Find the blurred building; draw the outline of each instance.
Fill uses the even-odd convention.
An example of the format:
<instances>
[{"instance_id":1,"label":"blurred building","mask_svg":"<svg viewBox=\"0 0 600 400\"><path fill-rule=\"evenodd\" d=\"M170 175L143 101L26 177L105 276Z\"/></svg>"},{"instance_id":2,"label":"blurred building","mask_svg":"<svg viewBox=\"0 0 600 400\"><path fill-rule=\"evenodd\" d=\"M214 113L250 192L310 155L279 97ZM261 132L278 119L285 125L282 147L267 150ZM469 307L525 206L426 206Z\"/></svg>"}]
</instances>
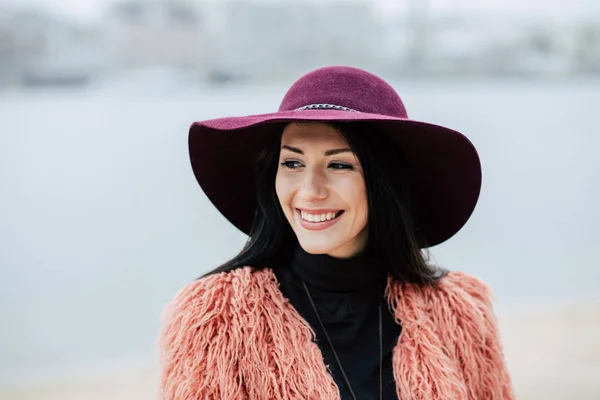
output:
<instances>
[{"instance_id":1,"label":"blurred building","mask_svg":"<svg viewBox=\"0 0 600 400\"><path fill-rule=\"evenodd\" d=\"M408 40L406 48L403 67L404 73L426 76L517 76L543 78L564 78L583 73L590 74L600 74L600 26L596 23L582 23L576 20L568 19L561 23L555 23L551 21L482 14L476 17L459 13L449 13L427 17L421 14L421 26L417 31L423 36L415 42ZM407 29L407 36L416 34L411 29L410 17ZM414 48L415 43L421 45Z\"/></svg>"},{"instance_id":2,"label":"blurred building","mask_svg":"<svg viewBox=\"0 0 600 400\"><path fill-rule=\"evenodd\" d=\"M108 5L100 20L94 24L74 21L31 6L0 4L0 86L52 84L80 85L95 80L120 76L121 81L128 81L149 70L160 70L159 74L145 74L142 82L184 75L194 81L222 82L237 79L269 81L294 78L307 71L323 65L344 64L365 68L386 77L397 75L444 76L486 76L513 75L542 78L568 77L584 74L600 74L600 25L596 16L572 16L557 20L527 14L518 16L507 10L504 14L456 10L433 14L428 0L412 0L401 14L389 15L378 13L372 0L112 0Z\"/></svg>"},{"instance_id":3,"label":"blurred building","mask_svg":"<svg viewBox=\"0 0 600 400\"><path fill-rule=\"evenodd\" d=\"M79 85L87 82L106 68L108 63L106 44L100 31L94 27L81 25L34 10L4 10L0 19L0 85Z\"/></svg>"},{"instance_id":4,"label":"blurred building","mask_svg":"<svg viewBox=\"0 0 600 400\"><path fill-rule=\"evenodd\" d=\"M108 39L112 45L112 50L116 69L135 69L151 67L167 67L200 70L205 69L205 64L210 57L209 52L211 40L206 17L197 2L188 0L122 0L113 4L107 12L104 22L104 27Z\"/></svg>"},{"instance_id":5,"label":"blurred building","mask_svg":"<svg viewBox=\"0 0 600 400\"><path fill-rule=\"evenodd\" d=\"M219 44L214 56L219 60L220 68L255 79L274 79L298 75L318 66L336 64L347 64L378 71L385 64L382 59L382 53L379 49L383 32L374 15L371 1L365 0L332 1L296 0L279 1L220 0L218 12L222 23L217 29Z\"/></svg>"},{"instance_id":6,"label":"blurred building","mask_svg":"<svg viewBox=\"0 0 600 400\"><path fill-rule=\"evenodd\" d=\"M584 74L600 74L600 23L587 22L576 26L578 28L572 33L570 42L573 52L573 57L576 61L578 72Z\"/></svg>"}]
</instances>

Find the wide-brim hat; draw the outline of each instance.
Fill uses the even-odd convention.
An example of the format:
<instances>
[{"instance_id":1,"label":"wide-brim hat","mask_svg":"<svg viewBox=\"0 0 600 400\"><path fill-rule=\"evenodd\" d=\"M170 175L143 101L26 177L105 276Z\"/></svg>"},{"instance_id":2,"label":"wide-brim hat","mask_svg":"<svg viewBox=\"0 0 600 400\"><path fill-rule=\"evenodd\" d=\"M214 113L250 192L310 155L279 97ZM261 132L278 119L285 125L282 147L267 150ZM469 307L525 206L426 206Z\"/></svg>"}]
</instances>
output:
<instances>
[{"instance_id":1,"label":"wide-brim hat","mask_svg":"<svg viewBox=\"0 0 600 400\"><path fill-rule=\"evenodd\" d=\"M281 133L287 123L296 121L347 122L357 121L370 122L397 143L403 154L411 178L414 216L419 235L422 239L421 247L429 247L442 243L458 232L470 217L476 205L481 190L481 165L476 149L464 135L452 129L429 123L409 119L402 100L393 88L382 79L364 70L350 67L333 66L321 68L308 73L296 81L286 93L277 112L263 114L212 119L193 123L189 132L189 151L194 175L208 198L227 219L244 233L249 234L255 217L256 203L254 168L258 156L264 148L264 136Z\"/></svg>"}]
</instances>

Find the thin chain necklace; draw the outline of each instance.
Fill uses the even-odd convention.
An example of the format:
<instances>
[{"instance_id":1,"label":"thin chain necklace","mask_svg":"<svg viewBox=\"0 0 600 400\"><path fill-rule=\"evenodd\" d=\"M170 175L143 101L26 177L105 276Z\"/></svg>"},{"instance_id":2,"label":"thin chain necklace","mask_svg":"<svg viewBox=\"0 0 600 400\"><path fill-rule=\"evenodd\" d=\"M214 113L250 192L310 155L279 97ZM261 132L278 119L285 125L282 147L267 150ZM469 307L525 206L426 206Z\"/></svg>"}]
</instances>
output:
<instances>
[{"instance_id":1,"label":"thin chain necklace","mask_svg":"<svg viewBox=\"0 0 600 400\"><path fill-rule=\"evenodd\" d=\"M305 282L302 279L302 283L307 294L308 298L315 313L336 360L348 388L353 399L358 400L353 390L349 380L344 370L336 351L318 312L313 299ZM383 297L380 297L379 308L379 374L379 396L380 400L383 400L383 381L382 377L383 363L383 352L382 317L382 311Z\"/></svg>"}]
</instances>

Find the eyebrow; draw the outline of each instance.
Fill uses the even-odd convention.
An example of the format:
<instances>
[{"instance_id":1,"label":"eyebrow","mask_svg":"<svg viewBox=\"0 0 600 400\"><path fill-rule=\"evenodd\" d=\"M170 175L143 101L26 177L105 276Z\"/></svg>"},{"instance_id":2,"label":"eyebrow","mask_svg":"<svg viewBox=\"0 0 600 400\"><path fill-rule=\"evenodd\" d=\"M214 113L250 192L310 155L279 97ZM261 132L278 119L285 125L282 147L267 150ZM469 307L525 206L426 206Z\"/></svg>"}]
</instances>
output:
<instances>
[{"instance_id":1,"label":"eyebrow","mask_svg":"<svg viewBox=\"0 0 600 400\"><path fill-rule=\"evenodd\" d=\"M335 155L347 152L351 152L353 151L349 148L342 148L338 149L334 149L325 151L324 155L327 156ZM297 148L286 145L283 145L282 148L298 154L302 154L303 156L304 152L303 151Z\"/></svg>"}]
</instances>

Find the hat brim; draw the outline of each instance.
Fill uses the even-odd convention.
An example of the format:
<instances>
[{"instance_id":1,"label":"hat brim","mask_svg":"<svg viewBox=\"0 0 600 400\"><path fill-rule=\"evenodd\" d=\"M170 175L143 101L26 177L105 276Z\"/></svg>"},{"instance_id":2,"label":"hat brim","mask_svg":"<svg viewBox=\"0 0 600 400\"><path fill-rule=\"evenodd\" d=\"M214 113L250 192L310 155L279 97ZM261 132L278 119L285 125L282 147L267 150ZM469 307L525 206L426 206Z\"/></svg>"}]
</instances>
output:
<instances>
[{"instance_id":1,"label":"hat brim","mask_svg":"<svg viewBox=\"0 0 600 400\"><path fill-rule=\"evenodd\" d=\"M481 186L481 165L477 151L469 139L457 131L437 125L414 120L352 111L334 110L303 110L214 119L196 122L189 129L189 149L192 168L197 181L211 202L232 224L248 235L253 223L256 207L254 168L258 155L265 144L260 138L279 134L287 123L306 121L337 122L370 121L399 145L405 157L411 178L414 202L413 207L417 227L424 240L420 247L430 247L442 243L457 233L471 216L479 197Z\"/></svg>"}]
</instances>

